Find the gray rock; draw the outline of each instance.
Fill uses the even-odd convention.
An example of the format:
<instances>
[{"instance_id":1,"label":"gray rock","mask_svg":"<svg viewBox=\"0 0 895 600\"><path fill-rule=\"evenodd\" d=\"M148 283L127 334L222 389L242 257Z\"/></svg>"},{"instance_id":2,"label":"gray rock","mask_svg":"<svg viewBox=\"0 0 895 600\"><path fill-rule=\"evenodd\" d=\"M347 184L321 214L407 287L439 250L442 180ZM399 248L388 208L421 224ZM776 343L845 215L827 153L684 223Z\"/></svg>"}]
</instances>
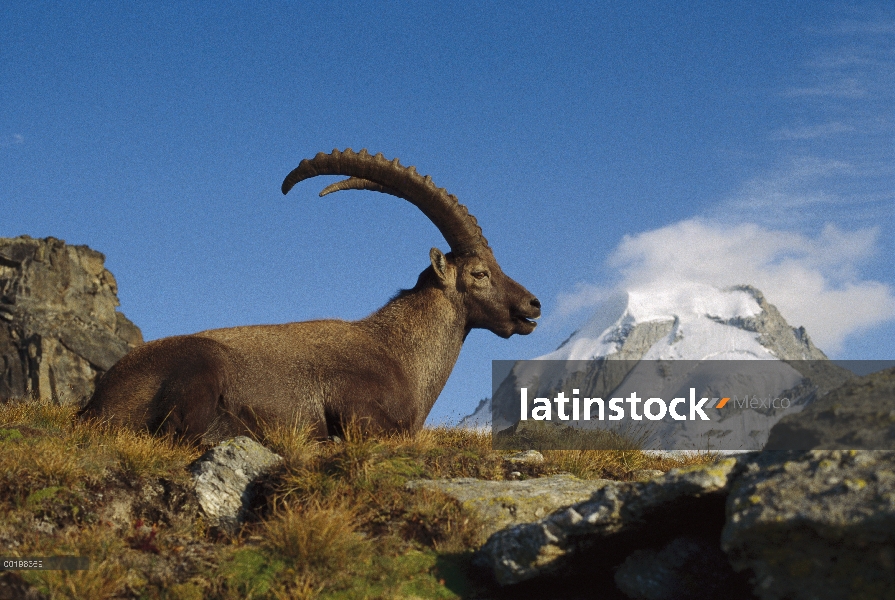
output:
<instances>
[{"instance_id":1,"label":"gray rock","mask_svg":"<svg viewBox=\"0 0 895 600\"><path fill-rule=\"evenodd\" d=\"M545 459L542 453L536 450L525 450L505 457L505 460L512 463L531 463L536 464L543 463Z\"/></svg>"},{"instance_id":2,"label":"gray rock","mask_svg":"<svg viewBox=\"0 0 895 600\"><path fill-rule=\"evenodd\" d=\"M663 478L645 483L622 483L606 482L589 499L553 513L537 522L518 525L494 533L479 551L475 560L476 564L489 570L500 585L514 584L547 574L556 574L569 566L576 555L601 545L618 552L633 543L632 551L647 538L643 532L655 533L679 526L686 528L688 521L674 517L689 511L699 513L704 507L703 497L712 496L718 506L722 505L737 463L737 459L729 458L714 464L670 470ZM618 564L626 557L623 553L604 565Z\"/></svg>"},{"instance_id":3,"label":"gray rock","mask_svg":"<svg viewBox=\"0 0 895 600\"><path fill-rule=\"evenodd\" d=\"M895 367L847 382L810 404L799 414L783 417L771 430L766 449L771 450L791 448L808 449L840 449L895 450Z\"/></svg>"},{"instance_id":4,"label":"gray rock","mask_svg":"<svg viewBox=\"0 0 895 600\"><path fill-rule=\"evenodd\" d=\"M562 507L570 506L588 498L605 486L612 483L607 480L582 480L570 475L556 475L549 477L515 481L487 481L470 478L459 478L443 480L412 480L407 483L409 489L430 489L442 492L458 500L464 508L477 516L484 523L486 535L515 524L535 521Z\"/></svg>"},{"instance_id":5,"label":"gray rock","mask_svg":"<svg viewBox=\"0 0 895 600\"><path fill-rule=\"evenodd\" d=\"M143 342L140 330L118 311L117 284L112 274L104 268L105 256L85 246L70 246L54 238L38 239L22 236L14 239L0 238L0 399L30 397L55 398L64 402L78 402L90 396L98 378L128 351Z\"/></svg>"},{"instance_id":6,"label":"gray rock","mask_svg":"<svg viewBox=\"0 0 895 600\"><path fill-rule=\"evenodd\" d=\"M753 573L755 593L765 600L792 599L895 598L895 453L862 451L811 451L803 453L765 452L752 459L733 484L727 503L729 516L720 541L734 568Z\"/></svg>"},{"instance_id":7,"label":"gray rock","mask_svg":"<svg viewBox=\"0 0 895 600\"><path fill-rule=\"evenodd\" d=\"M281 457L248 437L240 436L223 442L208 451L190 465L189 469L192 474L199 503L211 525L232 531L244 520L253 495L252 481L283 460Z\"/></svg>"},{"instance_id":8,"label":"gray rock","mask_svg":"<svg viewBox=\"0 0 895 600\"><path fill-rule=\"evenodd\" d=\"M665 472L657 469L640 469L632 472L631 475L635 481L647 481L661 477L665 476Z\"/></svg>"}]
</instances>

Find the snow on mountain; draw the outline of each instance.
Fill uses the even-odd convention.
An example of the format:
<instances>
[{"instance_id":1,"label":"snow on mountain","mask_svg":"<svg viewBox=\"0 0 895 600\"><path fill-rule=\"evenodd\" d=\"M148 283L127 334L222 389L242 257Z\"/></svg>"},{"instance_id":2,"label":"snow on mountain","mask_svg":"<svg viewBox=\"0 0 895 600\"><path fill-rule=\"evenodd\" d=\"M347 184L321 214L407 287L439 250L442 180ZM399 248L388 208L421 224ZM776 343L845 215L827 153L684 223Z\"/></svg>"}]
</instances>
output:
<instances>
[{"instance_id":1,"label":"snow on mountain","mask_svg":"<svg viewBox=\"0 0 895 600\"><path fill-rule=\"evenodd\" d=\"M626 361L628 371L615 377L611 396L618 397L629 388L635 389L641 373L633 366L639 360L700 361L731 360L826 360L826 356L814 346L804 329L789 326L774 306L768 303L760 291L748 285L720 288L693 282L683 282L673 286L635 288L615 295L606 300L590 319L555 350L536 359L547 361L587 361L605 359ZM561 362L546 362L542 366L519 362L505 382L531 380L542 395L562 384L562 380L571 378ZM779 364L773 369L767 371L762 382L764 393L777 394L796 386L802 381L802 374L787 364ZM480 428L491 425L492 403L487 399L480 403L474 412L461 420L460 426ZM781 416L776 414L748 415L749 422L726 425L738 430L744 428L760 429ZM574 380L606 381L609 367L600 360L595 371ZM669 379L667 392L673 395L693 384L683 376ZM507 414L498 419L498 428L511 425L519 415ZM716 389L730 382L701 382L708 389ZM513 385L501 385L496 394L509 393ZM525 373L519 372L518 365L525 365Z\"/></svg>"},{"instance_id":2,"label":"snow on mountain","mask_svg":"<svg viewBox=\"0 0 895 600\"><path fill-rule=\"evenodd\" d=\"M587 360L610 356L627 359L677 359L696 360L719 359L758 359L823 360L828 358L813 345L804 329L789 326L774 306L768 303L760 291L751 286L745 285L722 289L699 283L682 283L672 287L648 287L617 294L606 301L588 322L554 351L538 358L548 360Z\"/></svg>"}]
</instances>

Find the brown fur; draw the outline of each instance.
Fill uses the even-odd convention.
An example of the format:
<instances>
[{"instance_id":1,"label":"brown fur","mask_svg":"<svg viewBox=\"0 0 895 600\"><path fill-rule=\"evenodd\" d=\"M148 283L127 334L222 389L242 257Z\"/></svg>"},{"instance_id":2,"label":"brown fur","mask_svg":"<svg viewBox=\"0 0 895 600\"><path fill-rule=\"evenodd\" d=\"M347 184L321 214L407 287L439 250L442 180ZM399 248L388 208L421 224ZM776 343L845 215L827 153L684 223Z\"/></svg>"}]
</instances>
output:
<instances>
[{"instance_id":1,"label":"brown fur","mask_svg":"<svg viewBox=\"0 0 895 600\"><path fill-rule=\"evenodd\" d=\"M104 375L80 416L107 421L114 425L167 433L193 440L213 441L256 430L263 424L309 424L319 438L339 434L345 424L355 421L370 431L419 431L447 380L469 330L484 327L503 337L530 333L536 326L530 319L540 317L540 303L531 293L503 273L483 238L476 252L457 256L431 249L429 266L412 289L403 291L368 318L353 322L326 320L220 329L153 341L133 349Z\"/></svg>"},{"instance_id":2,"label":"brown fur","mask_svg":"<svg viewBox=\"0 0 895 600\"><path fill-rule=\"evenodd\" d=\"M82 414L120 425L211 441L257 429L259 423L310 423L319 438L340 433L343 424L354 419L377 431L419 431L448 378L470 328L487 328L504 337L533 330L533 324L523 320L540 315L538 300L517 283L502 273L495 262L475 257L457 259L448 254L443 280L432 267L423 272L416 287L400 294L371 316L356 322L329 320L228 328L157 340L143 345L130 352L104 376ZM471 273L480 273L487 268L489 276L477 280Z\"/></svg>"}]
</instances>

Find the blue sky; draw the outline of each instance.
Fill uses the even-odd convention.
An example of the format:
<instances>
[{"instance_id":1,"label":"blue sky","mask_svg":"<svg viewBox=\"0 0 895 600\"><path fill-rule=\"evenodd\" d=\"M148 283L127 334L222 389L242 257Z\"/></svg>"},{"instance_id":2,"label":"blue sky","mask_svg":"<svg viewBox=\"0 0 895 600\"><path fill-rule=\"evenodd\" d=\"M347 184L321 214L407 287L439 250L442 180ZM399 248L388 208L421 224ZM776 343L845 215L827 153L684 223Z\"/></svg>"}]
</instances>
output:
<instances>
[{"instance_id":1,"label":"blue sky","mask_svg":"<svg viewBox=\"0 0 895 600\"><path fill-rule=\"evenodd\" d=\"M467 3L150 3L136 8L117 3L25 3L3 6L0 27L0 236L53 236L103 252L119 284L122 309L150 339L218 327L332 317L359 319L382 305L398 289L413 286L432 246L448 249L433 225L407 202L368 191L316 197L329 178L302 183L284 198L279 183L302 158L335 148L366 148L415 166L462 200L478 218L504 270L540 297L546 314L535 334L506 341L484 331L472 332L430 420L436 422L466 414L490 389L491 359L529 359L554 349L613 288L680 275L721 284L741 278L759 286L793 325L804 325L821 348L837 359L895 359L895 241L895 6L884 1L860 4L813 2L728 3Z\"/></svg>"}]
</instances>

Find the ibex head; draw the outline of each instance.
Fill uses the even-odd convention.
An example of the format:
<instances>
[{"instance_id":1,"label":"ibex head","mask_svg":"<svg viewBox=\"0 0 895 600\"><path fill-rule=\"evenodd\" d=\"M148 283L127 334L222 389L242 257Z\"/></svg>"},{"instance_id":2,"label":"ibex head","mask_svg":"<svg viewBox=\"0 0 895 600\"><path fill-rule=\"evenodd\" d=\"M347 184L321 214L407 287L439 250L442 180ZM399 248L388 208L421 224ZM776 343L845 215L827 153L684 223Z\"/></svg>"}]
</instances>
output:
<instances>
[{"instance_id":1,"label":"ibex head","mask_svg":"<svg viewBox=\"0 0 895 600\"><path fill-rule=\"evenodd\" d=\"M540 301L521 285L503 273L479 227L476 220L458 200L444 189L436 187L429 176L421 177L413 167L403 167L397 159L389 161L381 154L371 155L364 149L359 154L348 149L343 152L335 150L330 154L319 153L315 158L304 160L284 180L282 190L285 195L297 182L320 175L346 175L350 178L326 187L320 192L321 196L337 191L351 189L372 190L403 198L418 207L437 227L451 248L447 256L434 247L430 252L431 268L423 272L421 279L432 277L435 284L466 313L466 329L485 328L506 339L514 334L528 335L537 325L532 321L541 315Z\"/></svg>"}]
</instances>

